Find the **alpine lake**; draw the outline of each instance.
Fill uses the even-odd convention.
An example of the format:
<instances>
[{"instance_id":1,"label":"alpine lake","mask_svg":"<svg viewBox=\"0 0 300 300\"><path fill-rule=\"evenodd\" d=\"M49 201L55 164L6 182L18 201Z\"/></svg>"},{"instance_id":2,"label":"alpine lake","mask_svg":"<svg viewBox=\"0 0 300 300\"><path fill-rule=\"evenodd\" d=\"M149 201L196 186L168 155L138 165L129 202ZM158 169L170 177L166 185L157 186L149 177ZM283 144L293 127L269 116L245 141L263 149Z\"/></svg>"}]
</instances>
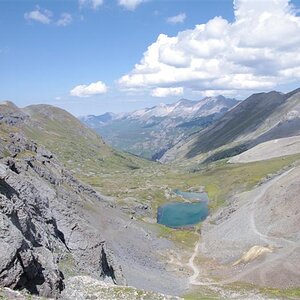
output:
<instances>
[{"instance_id":1,"label":"alpine lake","mask_svg":"<svg viewBox=\"0 0 300 300\"><path fill-rule=\"evenodd\" d=\"M209 200L207 193L203 192L185 192L178 190L174 190L174 193L183 198L187 200L187 202L178 202L168 203L163 205L158 208L157 215L157 223L173 228L181 228L193 226L206 219L209 214L208 202Z\"/></svg>"}]
</instances>

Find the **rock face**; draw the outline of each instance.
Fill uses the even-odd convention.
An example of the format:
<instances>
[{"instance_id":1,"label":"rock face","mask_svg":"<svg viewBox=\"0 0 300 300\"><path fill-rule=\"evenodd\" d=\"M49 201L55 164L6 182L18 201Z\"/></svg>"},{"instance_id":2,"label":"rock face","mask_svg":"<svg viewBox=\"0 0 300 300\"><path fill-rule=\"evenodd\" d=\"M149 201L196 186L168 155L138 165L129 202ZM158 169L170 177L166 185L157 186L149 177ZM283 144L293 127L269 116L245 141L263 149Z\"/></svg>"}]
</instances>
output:
<instances>
[{"instance_id":1,"label":"rock face","mask_svg":"<svg viewBox=\"0 0 300 300\"><path fill-rule=\"evenodd\" d=\"M6 110L0 110L0 140L1 144L0 151L0 286L15 289L26 289L31 293L46 296L57 297L64 287L64 280L74 269L79 274L85 274L111 283L126 284L121 268L116 262L111 250L107 246L101 232L93 227L83 218L80 208L85 203L92 200L104 202L103 198L90 187L81 183L70 174L60 163L53 154L35 143L26 139L18 126L27 116L23 113L19 113L15 107L8 103Z\"/></svg>"}]
</instances>

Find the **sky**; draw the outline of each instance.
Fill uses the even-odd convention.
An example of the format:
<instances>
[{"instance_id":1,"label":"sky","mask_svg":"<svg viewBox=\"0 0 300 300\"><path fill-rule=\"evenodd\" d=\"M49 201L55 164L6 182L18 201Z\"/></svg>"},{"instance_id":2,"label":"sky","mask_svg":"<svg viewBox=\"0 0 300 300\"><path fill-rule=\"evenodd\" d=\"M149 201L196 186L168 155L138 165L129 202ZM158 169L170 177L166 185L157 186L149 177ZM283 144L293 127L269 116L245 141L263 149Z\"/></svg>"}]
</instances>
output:
<instances>
[{"instance_id":1,"label":"sky","mask_svg":"<svg viewBox=\"0 0 300 300\"><path fill-rule=\"evenodd\" d=\"M300 87L300 0L97 0L45 0L41 1L23 0L0 0L0 101L9 100L21 107L33 104L44 103L61 107L78 116L103 113L107 111L118 112L130 111L163 103L170 103L182 98L198 100L208 96L222 95L243 99L255 92L274 90L285 92Z\"/></svg>"}]
</instances>

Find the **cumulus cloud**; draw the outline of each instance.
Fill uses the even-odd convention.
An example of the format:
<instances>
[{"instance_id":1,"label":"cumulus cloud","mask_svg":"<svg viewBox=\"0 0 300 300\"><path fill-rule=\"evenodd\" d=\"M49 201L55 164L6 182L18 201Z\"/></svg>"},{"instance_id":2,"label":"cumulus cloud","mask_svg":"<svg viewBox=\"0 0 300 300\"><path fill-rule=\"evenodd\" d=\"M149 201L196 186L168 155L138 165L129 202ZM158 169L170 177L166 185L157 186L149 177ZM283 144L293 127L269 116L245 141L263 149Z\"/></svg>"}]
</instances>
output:
<instances>
[{"instance_id":1,"label":"cumulus cloud","mask_svg":"<svg viewBox=\"0 0 300 300\"><path fill-rule=\"evenodd\" d=\"M56 23L57 26L66 26L70 24L71 24L72 20L72 18L71 14L67 13L62 13L59 20Z\"/></svg>"},{"instance_id":2,"label":"cumulus cloud","mask_svg":"<svg viewBox=\"0 0 300 300\"><path fill-rule=\"evenodd\" d=\"M53 13L49 10L45 9L41 9L38 5L36 9L30 12L26 12L24 15L24 19L39 22L46 25L53 24L59 26L66 26L72 23L72 15L68 13L62 13L57 21L53 18Z\"/></svg>"},{"instance_id":3,"label":"cumulus cloud","mask_svg":"<svg viewBox=\"0 0 300 300\"><path fill-rule=\"evenodd\" d=\"M79 7L87 7L91 8L95 10L99 8L99 7L103 5L103 0L79 0Z\"/></svg>"},{"instance_id":4,"label":"cumulus cloud","mask_svg":"<svg viewBox=\"0 0 300 300\"><path fill-rule=\"evenodd\" d=\"M43 24L51 24L52 12L48 10L43 10L39 7L37 6L35 10L28 12L27 11L24 15L24 18L27 20L31 20L39 22Z\"/></svg>"},{"instance_id":5,"label":"cumulus cloud","mask_svg":"<svg viewBox=\"0 0 300 300\"><path fill-rule=\"evenodd\" d=\"M161 33L155 42L150 45L140 61L131 72L120 78L119 83L122 89L137 89L151 92L155 94L157 88L175 88L179 86L192 91L231 91L244 91L268 89L275 87L276 85L299 81L300 77L300 17L296 15L295 10L288 0L234 0L235 21L230 22L221 17L216 17L203 24L196 25L193 29L180 32L175 36L171 37Z\"/></svg>"},{"instance_id":6,"label":"cumulus cloud","mask_svg":"<svg viewBox=\"0 0 300 300\"><path fill-rule=\"evenodd\" d=\"M179 96L183 94L183 87L175 87L173 88L154 88L156 89L152 90L151 95L154 97L162 97L175 96Z\"/></svg>"},{"instance_id":7,"label":"cumulus cloud","mask_svg":"<svg viewBox=\"0 0 300 300\"><path fill-rule=\"evenodd\" d=\"M181 13L175 16L169 17L166 19L167 23L174 24L182 23L184 22L186 18L186 14L185 13Z\"/></svg>"},{"instance_id":8,"label":"cumulus cloud","mask_svg":"<svg viewBox=\"0 0 300 300\"><path fill-rule=\"evenodd\" d=\"M144 0L118 0L118 4L123 7L129 10L135 10L137 6L146 1Z\"/></svg>"},{"instance_id":9,"label":"cumulus cloud","mask_svg":"<svg viewBox=\"0 0 300 300\"><path fill-rule=\"evenodd\" d=\"M87 85L79 85L75 87L70 91L70 95L72 96L85 98L90 97L96 95L103 94L107 92L107 86L102 81L98 81Z\"/></svg>"}]
</instances>

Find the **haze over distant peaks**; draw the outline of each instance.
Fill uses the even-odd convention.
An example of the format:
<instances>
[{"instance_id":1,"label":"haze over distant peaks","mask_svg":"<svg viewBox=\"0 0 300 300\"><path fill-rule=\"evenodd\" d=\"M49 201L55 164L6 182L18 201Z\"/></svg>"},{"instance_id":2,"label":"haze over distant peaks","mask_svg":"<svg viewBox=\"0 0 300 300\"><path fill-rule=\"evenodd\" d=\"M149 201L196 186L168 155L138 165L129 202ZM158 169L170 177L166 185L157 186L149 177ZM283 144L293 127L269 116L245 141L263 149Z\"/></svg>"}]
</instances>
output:
<instances>
[{"instance_id":1,"label":"haze over distant peaks","mask_svg":"<svg viewBox=\"0 0 300 300\"><path fill-rule=\"evenodd\" d=\"M166 104L162 103L154 107L142 109L127 113L116 114L108 113L98 116L91 115L80 118L81 121L101 134L103 138L115 147L148 158L157 159L164 151L170 147L185 135L188 135L211 124L226 112L237 104L237 100L220 96L215 97L207 97L199 101L194 101L186 99L181 99L173 104Z\"/></svg>"}]
</instances>

